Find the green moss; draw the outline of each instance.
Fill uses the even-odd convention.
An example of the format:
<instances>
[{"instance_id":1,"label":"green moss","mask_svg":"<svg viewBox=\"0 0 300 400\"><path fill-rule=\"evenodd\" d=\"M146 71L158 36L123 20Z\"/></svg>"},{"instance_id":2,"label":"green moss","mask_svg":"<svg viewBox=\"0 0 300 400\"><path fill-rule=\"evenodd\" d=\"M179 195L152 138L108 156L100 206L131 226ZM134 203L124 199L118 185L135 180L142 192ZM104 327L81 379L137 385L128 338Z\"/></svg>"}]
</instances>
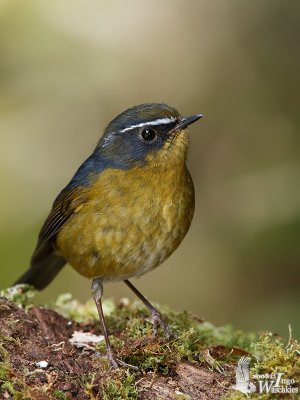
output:
<instances>
[{"instance_id":1,"label":"green moss","mask_svg":"<svg viewBox=\"0 0 300 400\"><path fill-rule=\"evenodd\" d=\"M255 360L250 369L250 377L252 377L256 374L260 374L284 373L284 379L294 379L295 381L294 387L300 388L300 345L296 340L292 338L290 330L290 338L287 344L281 337L268 332L264 332L259 336L258 340L252 343L250 347L252 356ZM251 399L268 400L273 400L282 398L282 394L268 393L251 393ZM231 391L222 399L231 400L241 400L245 398L245 395L240 392L235 391ZM292 394L285 394L284 399L289 400L296 399L298 395Z\"/></svg>"},{"instance_id":2,"label":"green moss","mask_svg":"<svg viewBox=\"0 0 300 400\"><path fill-rule=\"evenodd\" d=\"M128 370L119 370L117 371L113 371L110 377L106 380L104 385L102 389L101 399L106 400L130 400L137 399L137 390L135 384L135 376L131 374Z\"/></svg>"},{"instance_id":3,"label":"green moss","mask_svg":"<svg viewBox=\"0 0 300 400\"><path fill-rule=\"evenodd\" d=\"M176 366L180 360L187 360L191 362L204 362L206 361L202 354L207 348L216 345L222 345L229 348L236 347L242 347L245 351L249 351L251 344L257 335L249 334L244 334L239 331L235 331L229 326L219 328L207 322L200 321L192 315L186 312L175 312L165 308L160 308L163 319L168 323L171 328L173 337L171 341L165 341L161 333L156 339L152 334L152 326L147 320L149 313L139 302L135 302L128 307L118 307L111 313L107 319L108 326L112 334L111 339L112 344L118 356L128 363L136 365L143 371L155 371L165 375L173 374ZM105 352L105 344L101 343L98 348L100 352ZM214 367L219 366L216 360Z\"/></svg>"},{"instance_id":4,"label":"green moss","mask_svg":"<svg viewBox=\"0 0 300 400\"><path fill-rule=\"evenodd\" d=\"M257 361L252 369L253 373L269 373L284 372L288 377L295 376L298 380L299 385L300 383L300 344L294 339L290 337L289 343L285 344L282 338L269 332L264 332L260 337L258 341L252 344L253 352L257 359Z\"/></svg>"},{"instance_id":5,"label":"green moss","mask_svg":"<svg viewBox=\"0 0 300 400\"><path fill-rule=\"evenodd\" d=\"M58 400L68 400L69 396L67 394L60 390L57 389L53 391L53 397Z\"/></svg>"},{"instance_id":6,"label":"green moss","mask_svg":"<svg viewBox=\"0 0 300 400\"><path fill-rule=\"evenodd\" d=\"M16 343L17 341L11 337L5 336L0 336L0 395L6 392L14 398L12 399L21 399L21 398L25 399L27 390L26 389L24 383L21 379L16 376L10 363L9 356L9 352L5 349L6 345L13 342ZM21 395L25 395L22 398Z\"/></svg>"},{"instance_id":7,"label":"green moss","mask_svg":"<svg viewBox=\"0 0 300 400\"><path fill-rule=\"evenodd\" d=\"M13 345L20 346L19 339L15 339L11 337L5 336L0 336L0 398L4 398L4 394L11 396L8 398L15 400L30 400L33 398L38 398L38 395L46 395L47 391L44 387L32 387L26 384L26 379L29 374L28 368L23 368L22 373L16 372L10 362L9 355L9 351L5 348Z\"/></svg>"},{"instance_id":8,"label":"green moss","mask_svg":"<svg viewBox=\"0 0 300 400\"><path fill-rule=\"evenodd\" d=\"M3 345L3 341L1 336L0 338L0 385L1 383L0 388L2 387L3 383L5 383L9 378L10 369L10 365L8 353L5 349Z\"/></svg>"},{"instance_id":9,"label":"green moss","mask_svg":"<svg viewBox=\"0 0 300 400\"><path fill-rule=\"evenodd\" d=\"M25 384L24 380L21 379L14 373L9 360L9 356L8 352L4 349L2 345L0 347L0 395L4 395L5 391L9 395L15 400L21 400L30 399L29 388Z\"/></svg>"},{"instance_id":10,"label":"green moss","mask_svg":"<svg viewBox=\"0 0 300 400\"><path fill-rule=\"evenodd\" d=\"M4 297L6 298L25 309L32 307L32 299L37 293L37 292L32 286L25 284L20 284L0 291L0 297Z\"/></svg>"},{"instance_id":11,"label":"green moss","mask_svg":"<svg viewBox=\"0 0 300 400\"><path fill-rule=\"evenodd\" d=\"M131 374L128 370L121 369L117 370L108 370L106 361L101 360L97 364L97 373L87 374L82 377L81 382L84 393L92 400L128 400L137 398L137 391L135 385L135 375ZM99 375L103 378L100 384Z\"/></svg>"},{"instance_id":12,"label":"green moss","mask_svg":"<svg viewBox=\"0 0 300 400\"><path fill-rule=\"evenodd\" d=\"M162 317L171 328L172 336L171 340L165 340L160 329L158 336L154 338L152 324L147 320L150 312L139 302L134 302L130 304L128 300L123 300L118 306L111 300L104 300L103 306L110 335L111 344L117 357L129 364L137 366L141 372L152 372L170 376L174 374L178 363L186 360L192 363L201 363L205 368L213 369L221 373L237 365L237 360L241 355L248 354L252 357L251 374L256 374L281 372L285 373L285 378L293 378L298 385L300 384L300 344L291 336L287 344L278 336L268 332L261 334L247 334L240 331L236 331L230 326L217 327L206 321L200 320L188 312L175 312L165 308L159 307ZM91 399L118 400L137 399L137 391L134 380L138 379L138 373L123 369L110 371L106 358L95 358L94 369L91 373L82 375L80 384L84 393ZM10 365L7 350L10 338L0 338L0 380L1 386L0 395L6 390L13 399L30 398L30 388L26 387L25 380L15 377ZM60 296L53 305L54 309L67 318L86 324L99 326L99 319L93 299L82 305L69 294L65 294ZM30 306L29 302L33 293L24 289L10 292L10 296L19 304L26 307ZM246 395L234 390L229 390L226 399L239 400L244 399ZM251 394L252 399L275 400L277 395L259 394ZM67 394L57 388L52 394L55 399L68 399ZM105 342L100 342L97 348L102 354L106 353ZM293 399L286 394L285 400Z\"/></svg>"},{"instance_id":13,"label":"green moss","mask_svg":"<svg viewBox=\"0 0 300 400\"><path fill-rule=\"evenodd\" d=\"M93 299L89 299L85 304L80 303L78 300L74 299L70 293L66 293L59 295L55 302L49 305L49 306L61 315L68 319L81 323L87 324L88 323L93 323L99 320L97 309ZM105 315L109 315L116 307L114 303L111 299L106 299L102 304L104 311Z\"/></svg>"},{"instance_id":14,"label":"green moss","mask_svg":"<svg viewBox=\"0 0 300 400\"><path fill-rule=\"evenodd\" d=\"M184 360L201 363L208 368L213 369L221 373L230 365L236 366L240 355L249 354L253 360L251 374L260 373L285 372L285 378L293 378L299 386L300 358L299 359L300 350L299 343L291 337L287 345L281 337L269 333L257 334L236 331L230 326L217 327L206 321L200 321L191 314L184 312L179 313L163 308L161 310L164 320L169 323L174 336L172 340L166 342L160 334L156 339L152 335L152 325L145 319L148 315L147 311L140 303L134 303L127 307L116 308L107 319L109 327L112 333L111 340L113 346L118 357L130 364L137 365L142 372L152 371L165 375L172 375L179 361ZM244 394L230 389L226 398L238 400L246 398ZM268 400L278 398L273 394L251 394L251 397ZM98 349L105 353L105 346L102 342ZM286 395L286 399L293 398Z\"/></svg>"}]
</instances>

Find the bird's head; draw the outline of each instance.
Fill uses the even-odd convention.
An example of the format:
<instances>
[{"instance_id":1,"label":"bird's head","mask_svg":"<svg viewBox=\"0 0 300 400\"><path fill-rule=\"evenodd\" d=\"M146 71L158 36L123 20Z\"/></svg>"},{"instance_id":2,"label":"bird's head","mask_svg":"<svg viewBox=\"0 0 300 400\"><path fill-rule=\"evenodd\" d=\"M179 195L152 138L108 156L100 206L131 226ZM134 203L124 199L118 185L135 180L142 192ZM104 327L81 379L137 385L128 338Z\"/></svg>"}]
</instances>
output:
<instances>
[{"instance_id":1,"label":"bird's head","mask_svg":"<svg viewBox=\"0 0 300 400\"><path fill-rule=\"evenodd\" d=\"M144 165L150 163L158 165L162 163L167 164L172 161L180 162L184 162L186 158L188 147L188 134L187 127L203 116L199 114L184 118L180 115L177 110L165 104L153 103L148 103L133 107L125 111L112 120L106 128L104 134L99 141L95 151L103 158L128 167L138 165Z\"/></svg>"}]
</instances>

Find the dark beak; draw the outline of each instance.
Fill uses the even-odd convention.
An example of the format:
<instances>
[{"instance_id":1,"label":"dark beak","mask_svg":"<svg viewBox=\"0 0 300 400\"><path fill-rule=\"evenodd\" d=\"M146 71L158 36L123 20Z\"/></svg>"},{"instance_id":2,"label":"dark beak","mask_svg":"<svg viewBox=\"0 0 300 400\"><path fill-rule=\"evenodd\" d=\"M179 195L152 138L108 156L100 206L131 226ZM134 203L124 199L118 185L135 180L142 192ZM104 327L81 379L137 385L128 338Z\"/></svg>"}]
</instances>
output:
<instances>
[{"instance_id":1,"label":"dark beak","mask_svg":"<svg viewBox=\"0 0 300 400\"><path fill-rule=\"evenodd\" d=\"M175 130L181 130L192 124L204 116L202 114L198 114L188 117L182 118L179 122L174 129Z\"/></svg>"}]
</instances>

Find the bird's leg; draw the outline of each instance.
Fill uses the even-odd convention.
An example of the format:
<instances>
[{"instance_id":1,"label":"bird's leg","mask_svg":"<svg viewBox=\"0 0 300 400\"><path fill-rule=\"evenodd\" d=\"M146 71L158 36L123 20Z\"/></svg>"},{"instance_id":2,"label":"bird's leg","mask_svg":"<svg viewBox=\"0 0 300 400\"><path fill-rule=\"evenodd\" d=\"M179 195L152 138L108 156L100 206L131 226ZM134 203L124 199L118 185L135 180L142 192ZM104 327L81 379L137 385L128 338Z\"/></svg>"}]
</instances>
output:
<instances>
[{"instance_id":1,"label":"bird's leg","mask_svg":"<svg viewBox=\"0 0 300 400\"><path fill-rule=\"evenodd\" d=\"M118 368L118 363L115 358L111 347L108 335L108 333L105 321L103 312L101 299L103 294L103 287L101 279L97 278L92 280L92 291L94 299L98 312L103 335L104 335L105 341L106 343L107 357L110 364L112 368Z\"/></svg>"},{"instance_id":2,"label":"bird's leg","mask_svg":"<svg viewBox=\"0 0 300 400\"><path fill-rule=\"evenodd\" d=\"M171 335L167 324L163 321L159 312L136 288L128 279L124 280L125 283L136 295L144 304L147 307L151 314L150 319L150 321L153 325L153 332L156 337L157 334L157 326L159 325L164 333L165 337L169 339Z\"/></svg>"},{"instance_id":3,"label":"bird's leg","mask_svg":"<svg viewBox=\"0 0 300 400\"><path fill-rule=\"evenodd\" d=\"M92 291L94 299L98 312L100 320L102 330L105 340L106 344L107 356L109 363L112 368L116 368L123 367L132 368L138 370L138 368L115 358L112 348L110 344L108 333L103 312L101 300L103 293L103 286L101 278L95 278L92 282Z\"/></svg>"}]
</instances>

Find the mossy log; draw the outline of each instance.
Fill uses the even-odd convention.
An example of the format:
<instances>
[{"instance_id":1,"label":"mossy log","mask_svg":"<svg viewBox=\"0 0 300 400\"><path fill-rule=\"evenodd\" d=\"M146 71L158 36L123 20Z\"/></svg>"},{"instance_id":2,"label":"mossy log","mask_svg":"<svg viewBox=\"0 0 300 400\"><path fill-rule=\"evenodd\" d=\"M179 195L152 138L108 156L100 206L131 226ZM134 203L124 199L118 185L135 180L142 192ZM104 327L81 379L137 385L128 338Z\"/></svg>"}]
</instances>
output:
<instances>
[{"instance_id":1,"label":"mossy log","mask_svg":"<svg viewBox=\"0 0 300 400\"><path fill-rule=\"evenodd\" d=\"M211 324L185 312L179 313L164 309L160 310L172 329L173 337L167 342L162 335L153 336L151 324L146 320L147 312L138 302L130 304L126 299L115 305L111 300L104 303L112 343L117 357L130 364L138 366L139 372L128 369L110 370L105 355L105 348L93 304L89 302L82 306L68 295L61 296L51 309L30 305L30 290L20 289L3 293L6 297L0 297L0 399L48 399L102 399L106 400L147 399L244 399L245 395L233 389L237 359L243 355L253 355L252 371L257 372L266 371L271 372L279 368L288 374L299 377L300 364L298 343L291 338L288 344L290 352L281 339L269 333L265 333L261 336L233 331L230 327L215 327ZM87 338L79 340L78 331L99 339L97 344ZM263 399L276 399L274 395ZM260 398L258 394L254 394L252 398ZM293 398L285 395L285 399Z\"/></svg>"}]
</instances>

